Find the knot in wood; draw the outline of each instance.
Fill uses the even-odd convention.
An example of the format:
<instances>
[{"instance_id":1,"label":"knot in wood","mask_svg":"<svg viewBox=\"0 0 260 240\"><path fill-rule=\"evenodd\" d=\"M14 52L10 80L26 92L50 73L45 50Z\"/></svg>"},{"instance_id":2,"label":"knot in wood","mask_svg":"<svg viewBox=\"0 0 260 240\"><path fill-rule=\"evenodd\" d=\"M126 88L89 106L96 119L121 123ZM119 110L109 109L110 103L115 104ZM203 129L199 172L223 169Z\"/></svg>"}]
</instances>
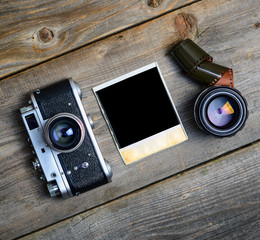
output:
<instances>
[{"instance_id":1,"label":"knot in wood","mask_svg":"<svg viewBox=\"0 0 260 240\"><path fill-rule=\"evenodd\" d=\"M49 42L53 39L54 35L52 31L46 27L42 28L39 32L39 37L41 41L45 43Z\"/></svg>"},{"instance_id":2,"label":"knot in wood","mask_svg":"<svg viewBox=\"0 0 260 240\"><path fill-rule=\"evenodd\" d=\"M175 20L175 26L178 33L181 38L184 39L192 36L196 31L197 25L196 27L196 22L197 22L194 16L193 16L189 14L182 13L178 14Z\"/></svg>"},{"instance_id":3,"label":"knot in wood","mask_svg":"<svg viewBox=\"0 0 260 240\"><path fill-rule=\"evenodd\" d=\"M147 5L148 3L148 6L155 8L159 7L161 4L163 0L148 0Z\"/></svg>"},{"instance_id":4,"label":"knot in wood","mask_svg":"<svg viewBox=\"0 0 260 240\"><path fill-rule=\"evenodd\" d=\"M260 24L259 22L257 22L254 24L254 28L257 29L259 28Z\"/></svg>"}]
</instances>

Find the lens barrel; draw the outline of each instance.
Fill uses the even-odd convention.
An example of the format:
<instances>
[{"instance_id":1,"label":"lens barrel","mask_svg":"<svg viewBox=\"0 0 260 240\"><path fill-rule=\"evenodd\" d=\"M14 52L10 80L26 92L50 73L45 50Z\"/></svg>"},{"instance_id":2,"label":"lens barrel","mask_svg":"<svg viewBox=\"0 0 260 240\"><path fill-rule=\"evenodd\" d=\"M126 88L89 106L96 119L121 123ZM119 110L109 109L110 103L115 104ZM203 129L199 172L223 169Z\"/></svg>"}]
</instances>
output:
<instances>
[{"instance_id":1,"label":"lens barrel","mask_svg":"<svg viewBox=\"0 0 260 240\"><path fill-rule=\"evenodd\" d=\"M194 110L195 121L200 128L206 132L216 137L224 137L231 136L235 134L244 127L246 121L248 116L247 103L246 101L238 90L229 87L223 86L217 86L208 88L201 93L198 97L195 103Z\"/></svg>"},{"instance_id":2,"label":"lens barrel","mask_svg":"<svg viewBox=\"0 0 260 240\"><path fill-rule=\"evenodd\" d=\"M49 146L50 146L55 150L62 152L71 152L77 149L82 143L84 139L85 135L85 130L84 126L82 122L79 118L72 114L68 113L61 113L59 114L58 114L53 117L47 122L44 130L45 138Z\"/></svg>"}]
</instances>

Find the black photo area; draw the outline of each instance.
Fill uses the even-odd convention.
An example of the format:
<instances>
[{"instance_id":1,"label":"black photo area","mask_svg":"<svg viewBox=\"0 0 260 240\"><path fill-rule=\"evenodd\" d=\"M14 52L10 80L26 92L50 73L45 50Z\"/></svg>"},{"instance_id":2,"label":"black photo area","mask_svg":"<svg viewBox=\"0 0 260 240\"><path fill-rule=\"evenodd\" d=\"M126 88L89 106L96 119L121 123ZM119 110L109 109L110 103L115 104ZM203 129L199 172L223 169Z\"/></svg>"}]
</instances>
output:
<instances>
[{"instance_id":1,"label":"black photo area","mask_svg":"<svg viewBox=\"0 0 260 240\"><path fill-rule=\"evenodd\" d=\"M122 148L156 134L179 124L178 118L172 105L157 68L153 68L146 71L109 86L98 91L96 93L108 119L120 148Z\"/></svg>"}]
</instances>

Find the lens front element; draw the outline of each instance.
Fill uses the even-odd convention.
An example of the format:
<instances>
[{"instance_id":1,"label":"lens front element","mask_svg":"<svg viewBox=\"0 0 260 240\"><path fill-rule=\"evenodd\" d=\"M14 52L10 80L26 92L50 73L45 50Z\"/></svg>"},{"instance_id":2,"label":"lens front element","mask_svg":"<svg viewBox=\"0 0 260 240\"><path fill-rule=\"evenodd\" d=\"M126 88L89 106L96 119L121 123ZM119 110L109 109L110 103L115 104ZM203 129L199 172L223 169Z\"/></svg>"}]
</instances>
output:
<instances>
[{"instance_id":1,"label":"lens front element","mask_svg":"<svg viewBox=\"0 0 260 240\"><path fill-rule=\"evenodd\" d=\"M194 108L194 114L196 122L200 128L208 133L213 135L217 137L222 137L234 135L237 132L242 129L245 124L248 114L247 105L246 101L242 96L238 90L229 87L221 86L216 87L212 87L207 89L203 92L200 95L197 99Z\"/></svg>"},{"instance_id":2,"label":"lens front element","mask_svg":"<svg viewBox=\"0 0 260 240\"><path fill-rule=\"evenodd\" d=\"M50 133L50 138L53 143L61 148L69 148L79 141L80 133L80 129L67 119L60 119L54 124L53 124L50 130L49 135Z\"/></svg>"},{"instance_id":3,"label":"lens front element","mask_svg":"<svg viewBox=\"0 0 260 240\"><path fill-rule=\"evenodd\" d=\"M62 113L56 115L47 122L45 129L45 136L46 140L51 147L58 151L65 152L69 152L73 151L79 147L83 141L84 139L85 133L85 129L83 124L79 118L72 114L68 113Z\"/></svg>"},{"instance_id":4,"label":"lens front element","mask_svg":"<svg viewBox=\"0 0 260 240\"><path fill-rule=\"evenodd\" d=\"M237 120L239 109L238 104L231 98L227 96L219 96L212 100L209 104L207 110L207 115L211 123L217 127L222 128L224 128L235 122Z\"/></svg>"}]
</instances>

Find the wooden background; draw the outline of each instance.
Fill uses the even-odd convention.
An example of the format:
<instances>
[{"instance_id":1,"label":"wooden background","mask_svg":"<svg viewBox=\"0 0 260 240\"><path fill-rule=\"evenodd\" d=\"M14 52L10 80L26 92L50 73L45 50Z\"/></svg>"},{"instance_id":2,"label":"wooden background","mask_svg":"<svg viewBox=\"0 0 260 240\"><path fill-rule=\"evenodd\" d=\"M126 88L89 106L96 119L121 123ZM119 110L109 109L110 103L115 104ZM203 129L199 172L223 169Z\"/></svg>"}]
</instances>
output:
<instances>
[{"instance_id":1,"label":"wooden background","mask_svg":"<svg viewBox=\"0 0 260 240\"><path fill-rule=\"evenodd\" d=\"M0 54L0 77L2 77L55 57L103 38L161 15L180 7L195 1L189 0L183 0L165 1L160 7L156 7L158 0L154 1L119 0L115 1L107 0L91 0L87 1L77 0L51 0L36 1L22 1L18 2L0 1L0 20L1 26L0 33L1 37ZM45 28L49 29L46 31L40 31Z\"/></svg>"},{"instance_id":2,"label":"wooden background","mask_svg":"<svg viewBox=\"0 0 260 240\"><path fill-rule=\"evenodd\" d=\"M260 45L260 30L259 26L260 2L256 0L247 1L237 0L168 1L49 1L24 1L18 2L0 1L0 86L1 107L0 112L0 169L1 173L0 192L1 207L0 239L28 238L33 239L188 239L194 238L203 239L260 239L259 135ZM83 93L83 104L87 113L91 114L96 127L94 132L103 155L110 163L114 174L113 182L68 200L50 199L44 183L40 181L38 173L33 170L31 148L26 142L27 136L18 108L26 105L29 92L68 77L72 78L79 83ZM179 145L153 155L133 164L125 166L120 158L91 89L95 86L155 61L158 63L188 135L189 140ZM249 117L245 128L234 137L219 139L206 135L198 129L193 118L193 103L203 87L182 75L180 69L169 55L169 51L176 40L186 37L190 37L214 57L214 62L234 68L235 87L239 89L248 101Z\"/></svg>"}]
</instances>

